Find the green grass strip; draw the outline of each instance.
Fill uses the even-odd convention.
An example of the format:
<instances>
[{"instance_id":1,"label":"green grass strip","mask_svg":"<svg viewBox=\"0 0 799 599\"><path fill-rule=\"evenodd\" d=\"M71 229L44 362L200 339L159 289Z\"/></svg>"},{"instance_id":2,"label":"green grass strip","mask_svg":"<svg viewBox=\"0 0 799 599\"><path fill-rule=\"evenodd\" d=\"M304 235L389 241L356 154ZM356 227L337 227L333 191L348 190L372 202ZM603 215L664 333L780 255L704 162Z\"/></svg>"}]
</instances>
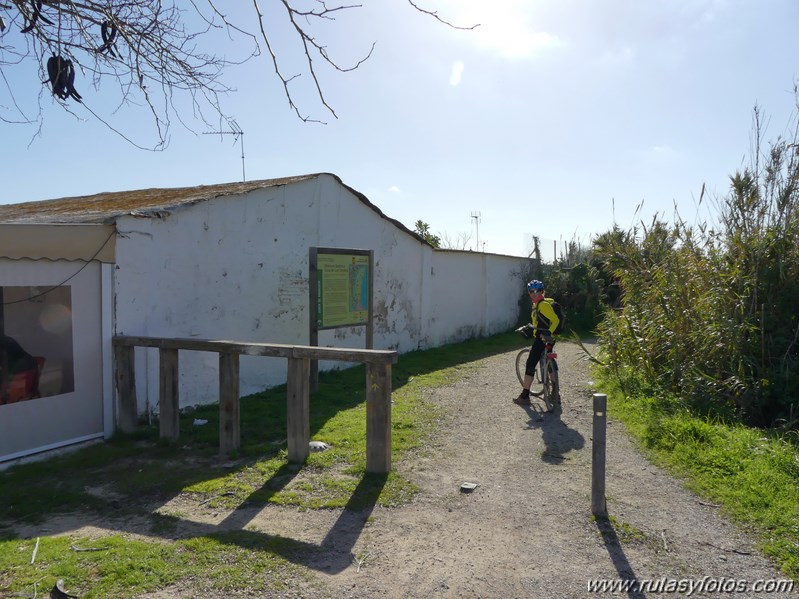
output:
<instances>
[{"instance_id":1,"label":"green grass strip","mask_svg":"<svg viewBox=\"0 0 799 599\"><path fill-rule=\"evenodd\" d=\"M662 398L626 394L606 378L600 385L608 396L609 416L623 423L651 459L682 478L689 489L712 502L721 505L725 514L755 534L760 549L775 562L782 572L799 582L799 448L796 433L784 434L700 417ZM596 371L597 378L602 380L602 374Z\"/></svg>"}]
</instances>

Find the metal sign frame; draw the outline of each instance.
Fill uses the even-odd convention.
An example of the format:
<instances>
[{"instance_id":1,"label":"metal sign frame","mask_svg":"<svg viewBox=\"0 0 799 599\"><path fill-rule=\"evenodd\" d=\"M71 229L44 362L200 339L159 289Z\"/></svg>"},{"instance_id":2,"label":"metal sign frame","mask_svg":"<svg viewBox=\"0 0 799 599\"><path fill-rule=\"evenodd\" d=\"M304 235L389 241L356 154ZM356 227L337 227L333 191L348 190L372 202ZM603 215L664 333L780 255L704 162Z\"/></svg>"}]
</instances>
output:
<instances>
[{"instance_id":1,"label":"metal sign frame","mask_svg":"<svg viewBox=\"0 0 799 599\"><path fill-rule=\"evenodd\" d=\"M365 326L366 349L373 349L374 283L374 250L339 248L309 247L309 345L318 347L320 330L325 330L358 326ZM325 281L324 268L320 268L319 261L319 256L334 256L340 258L343 263L366 257L368 264L368 281L366 321L358 320L353 322L345 321L335 324L324 325L320 316L320 307L324 319L324 295ZM311 360L311 391L316 391L318 381L318 364L317 360ZM344 280L348 285L348 280L338 276L335 280ZM344 289L342 293L347 294L350 289Z\"/></svg>"}]
</instances>

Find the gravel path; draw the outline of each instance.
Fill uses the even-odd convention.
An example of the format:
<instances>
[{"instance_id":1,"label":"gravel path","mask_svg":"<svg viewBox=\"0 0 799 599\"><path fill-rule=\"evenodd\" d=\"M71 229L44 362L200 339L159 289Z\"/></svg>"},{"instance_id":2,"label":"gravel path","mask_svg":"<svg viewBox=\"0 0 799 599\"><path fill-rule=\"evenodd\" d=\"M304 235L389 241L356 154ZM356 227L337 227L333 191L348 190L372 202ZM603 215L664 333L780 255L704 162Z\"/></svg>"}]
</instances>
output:
<instances>
[{"instance_id":1,"label":"gravel path","mask_svg":"<svg viewBox=\"0 0 799 599\"><path fill-rule=\"evenodd\" d=\"M313 568L327 589L321 595L333 598L390 598L475 597L509 599L515 597L558 598L599 596L656 597L796 597L794 593L742 591L731 594L713 588L750 585L761 579L784 578L755 548L749 538L720 515L719 509L702 501L641 456L618 423L609 422L607 436L607 502L613 524L595 522L590 512L592 404L588 366L577 346L563 341L558 346L564 408L560 414L542 414L540 404L521 408L510 401L519 391L512 367L515 352L494 356L463 367L463 376L454 385L429 391L431 400L444 407L448 415L432 448L423 455L396 465L423 489L410 505L394 509L374 508L367 522L354 516L350 529L339 513L317 514L318 526L304 522L301 540L323 547L316 557L329 562ZM631 590L591 594L588 589L589 579L619 580L632 578L684 585L673 592ZM471 494L459 491L463 481L478 484ZM330 536L331 525L340 533L341 544ZM705 590L687 588L704 580L708 586Z\"/></svg>"}]
</instances>

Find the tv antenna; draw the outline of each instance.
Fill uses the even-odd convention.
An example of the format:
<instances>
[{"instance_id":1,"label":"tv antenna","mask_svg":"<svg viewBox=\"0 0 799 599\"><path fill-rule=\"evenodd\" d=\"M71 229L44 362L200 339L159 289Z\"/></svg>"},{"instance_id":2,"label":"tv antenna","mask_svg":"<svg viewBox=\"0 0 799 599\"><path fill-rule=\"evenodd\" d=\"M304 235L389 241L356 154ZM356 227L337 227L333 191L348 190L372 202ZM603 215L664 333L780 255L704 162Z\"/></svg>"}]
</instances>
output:
<instances>
[{"instance_id":1,"label":"tv antenna","mask_svg":"<svg viewBox=\"0 0 799 599\"><path fill-rule=\"evenodd\" d=\"M471 218L475 221L476 229L476 246L479 252L480 245L479 244L479 226L481 219L481 214L478 210L477 212L471 212Z\"/></svg>"},{"instance_id":2,"label":"tv antenna","mask_svg":"<svg viewBox=\"0 0 799 599\"><path fill-rule=\"evenodd\" d=\"M241 150L242 172L242 182L246 181L245 168L244 134L243 130L239 126L235 120L232 119L227 122L231 130L227 131L216 131L204 132L205 135L220 135L220 140L223 135L234 135L234 144L240 137L241 141Z\"/></svg>"}]
</instances>

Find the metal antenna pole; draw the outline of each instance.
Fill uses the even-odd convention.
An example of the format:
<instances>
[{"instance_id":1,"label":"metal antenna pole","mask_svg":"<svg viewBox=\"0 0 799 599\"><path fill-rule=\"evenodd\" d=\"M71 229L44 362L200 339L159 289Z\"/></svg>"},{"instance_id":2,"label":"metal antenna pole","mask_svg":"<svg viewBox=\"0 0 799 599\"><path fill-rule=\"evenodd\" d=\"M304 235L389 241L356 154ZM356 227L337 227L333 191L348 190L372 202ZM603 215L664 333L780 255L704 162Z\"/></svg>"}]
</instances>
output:
<instances>
[{"instance_id":1,"label":"metal antenna pole","mask_svg":"<svg viewBox=\"0 0 799 599\"><path fill-rule=\"evenodd\" d=\"M481 214L478 210L477 212L472 212L471 218L475 220L476 228L476 240L477 252L480 248L479 241L479 225L481 218Z\"/></svg>"},{"instance_id":2,"label":"metal antenna pole","mask_svg":"<svg viewBox=\"0 0 799 599\"><path fill-rule=\"evenodd\" d=\"M202 134L209 135L230 135L234 135L234 144L240 137L241 141L242 178L242 182L246 181L245 164L244 137L244 133L235 120L231 120L227 123L231 126L231 131L215 131L205 132Z\"/></svg>"},{"instance_id":3,"label":"metal antenna pole","mask_svg":"<svg viewBox=\"0 0 799 599\"><path fill-rule=\"evenodd\" d=\"M246 181L245 166L245 162L244 139L244 133L245 132L241 131L241 149L242 171L242 181L244 182Z\"/></svg>"}]
</instances>

